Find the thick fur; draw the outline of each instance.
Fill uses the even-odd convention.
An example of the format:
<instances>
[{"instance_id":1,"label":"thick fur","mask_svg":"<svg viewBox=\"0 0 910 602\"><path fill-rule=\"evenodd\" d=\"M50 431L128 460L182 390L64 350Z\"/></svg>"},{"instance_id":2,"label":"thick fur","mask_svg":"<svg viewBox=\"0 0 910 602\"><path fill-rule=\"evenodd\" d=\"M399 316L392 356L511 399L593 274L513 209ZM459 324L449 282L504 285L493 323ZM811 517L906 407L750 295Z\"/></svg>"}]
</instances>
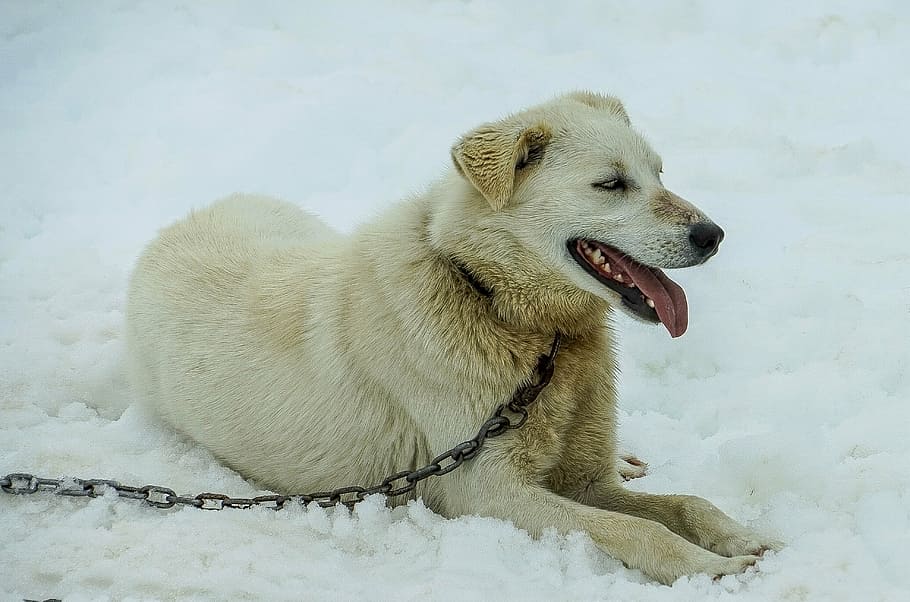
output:
<instances>
[{"instance_id":1,"label":"thick fur","mask_svg":"<svg viewBox=\"0 0 910 602\"><path fill-rule=\"evenodd\" d=\"M717 575L744 571L764 549L775 547L700 498L634 493L622 488L615 446L615 355L607 316L619 297L583 271L568 255L565 242L573 237L594 237L654 266L677 267L696 264L687 239L689 225L708 218L659 183L660 160L630 126L625 110L617 99L585 92L571 94L467 133L452 149L455 168L422 195L399 204L345 238L290 204L263 197L234 195L163 230L139 260L130 285L127 318L130 365L136 392L170 424L199 442L230 467L267 488L288 494L324 490L350 484L374 484L393 471L417 467L466 438L526 379L558 329L565 336L552 382L532 407L526 426L489 442L476 459L444 477L423 481L417 491L431 508L447 516L477 514L507 519L536 536L547 528L587 531L604 551L666 583L697 571ZM634 184L620 195L590 185L618 173ZM482 295L456 266L464 268L493 295Z\"/></svg>"}]
</instances>

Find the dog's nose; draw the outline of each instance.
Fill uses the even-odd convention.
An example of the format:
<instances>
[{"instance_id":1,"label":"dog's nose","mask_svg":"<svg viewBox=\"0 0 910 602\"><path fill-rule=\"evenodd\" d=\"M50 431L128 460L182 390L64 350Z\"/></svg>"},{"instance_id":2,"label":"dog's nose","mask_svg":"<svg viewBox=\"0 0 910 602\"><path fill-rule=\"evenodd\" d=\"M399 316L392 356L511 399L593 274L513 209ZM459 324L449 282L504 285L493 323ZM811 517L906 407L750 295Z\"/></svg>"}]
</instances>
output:
<instances>
[{"instance_id":1,"label":"dog's nose","mask_svg":"<svg viewBox=\"0 0 910 602\"><path fill-rule=\"evenodd\" d=\"M722 229L712 222L701 222L693 225L690 230L689 239L692 245L696 248L698 253L708 258L716 252L720 243L724 237L724 233Z\"/></svg>"}]
</instances>

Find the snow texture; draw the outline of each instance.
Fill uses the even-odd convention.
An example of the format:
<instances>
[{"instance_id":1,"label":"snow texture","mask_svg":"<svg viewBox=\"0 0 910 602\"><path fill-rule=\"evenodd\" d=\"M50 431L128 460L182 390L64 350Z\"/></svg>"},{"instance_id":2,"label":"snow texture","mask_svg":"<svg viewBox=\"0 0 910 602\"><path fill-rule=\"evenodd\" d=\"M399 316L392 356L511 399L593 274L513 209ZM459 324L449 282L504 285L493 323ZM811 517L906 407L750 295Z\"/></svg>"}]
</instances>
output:
<instances>
[{"instance_id":1,"label":"snow texture","mask_svg":"<svg viewBox=\"0 0 910 602\"><path fill-rule=\"evenodd\" d=\"M628 486L655 492L687 492L707 497L734 517L789 543L747 574L714 581L701 575L661 587L604 555L582 533L533 539L508 523L474 516L445 521L418 503L391 511L374 498L354 510L163 511L125 500L0 495L0 598L267 600L299 599L910 600L910 420L907 340L910 333L910 168L907 161L910 36L910 8L905 2L393 2L1 2L0 22L0 474L17 471L169 485L182 493L222 491L244 497L257 489L133 407L121 369L124 295L133 259L161 226L222 195L236 191L268 193L292 200L345 230L437 177L449 165L448 148L457 136L475 125L570 89L589 88L620 95L635 122L664 158L667 187L694 201L727 230L721 253L704 267L672 274L689 291L691 327L682 340L622 318L621 436L625 447L651 463L650 475Z\"/></svg>"}]
</instances>

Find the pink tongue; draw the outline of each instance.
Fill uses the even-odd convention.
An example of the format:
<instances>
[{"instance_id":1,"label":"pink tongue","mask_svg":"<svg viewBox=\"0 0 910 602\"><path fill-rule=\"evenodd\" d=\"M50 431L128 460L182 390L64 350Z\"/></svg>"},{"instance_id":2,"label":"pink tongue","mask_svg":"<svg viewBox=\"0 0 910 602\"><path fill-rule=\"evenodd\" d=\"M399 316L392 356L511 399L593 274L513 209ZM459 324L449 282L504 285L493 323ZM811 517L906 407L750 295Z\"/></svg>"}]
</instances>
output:
<instances>
[{"instance_id":1,"label":"pink tongue","mask_svg":"<svg viewBox=\"0 0 910 602\"><path fill-rule=\"evenodd\" d=\"M624 260L621 264L622 268L629 274L636 285L645 295L653 300L658 316L673 338L679 337L686 331L688 323L688 310L686 297L682 288L676 283L667 277L661 270L647 267L634 261Z\"/></svg>"}]
</instances>

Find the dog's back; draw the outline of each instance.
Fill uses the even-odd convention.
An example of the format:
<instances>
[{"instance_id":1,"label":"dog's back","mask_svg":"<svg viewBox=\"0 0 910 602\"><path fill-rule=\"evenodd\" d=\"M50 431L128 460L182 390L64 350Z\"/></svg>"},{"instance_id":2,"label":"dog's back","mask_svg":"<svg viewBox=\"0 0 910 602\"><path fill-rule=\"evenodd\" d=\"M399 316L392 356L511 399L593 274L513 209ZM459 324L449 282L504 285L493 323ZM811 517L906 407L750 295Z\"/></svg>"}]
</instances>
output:
<instances>
[{"instance_id":1,"label":"dog's back","mask_svg":"<svg viewBox=\"0 0 910 602\"><path fill-rule=\"evenodd\" d=\"M337 253L341 237L316 218L289 204L266 197L233 195L162 230L140 257L130 285L127 307L127 341L130 377L138 399L177 429L206 444L214 454L249 476L248 462L260 476L267 475L275 454L287 453L288 433L277 433L275 447L263 441L264 429L252 427L258 421L268 424L271 416L279 412L305 423L313 418L306 410L307 391L298 390L307 370L320 370L319 361L301 361L302 350L318 355L318 346L283 340L290 330L285 321L275 319L276 314L293 308L302 319L306 319L308 304L319 300L264 295L263 277L281 279L281 265L273 259L278 255L297 281L303 273L313 278L314 298L331 278L319 256ZM281 299L286 308L270 305L272 299ZM281 406L293 398L300 403L292 407Z\"/></svg>"}]
</instances>

